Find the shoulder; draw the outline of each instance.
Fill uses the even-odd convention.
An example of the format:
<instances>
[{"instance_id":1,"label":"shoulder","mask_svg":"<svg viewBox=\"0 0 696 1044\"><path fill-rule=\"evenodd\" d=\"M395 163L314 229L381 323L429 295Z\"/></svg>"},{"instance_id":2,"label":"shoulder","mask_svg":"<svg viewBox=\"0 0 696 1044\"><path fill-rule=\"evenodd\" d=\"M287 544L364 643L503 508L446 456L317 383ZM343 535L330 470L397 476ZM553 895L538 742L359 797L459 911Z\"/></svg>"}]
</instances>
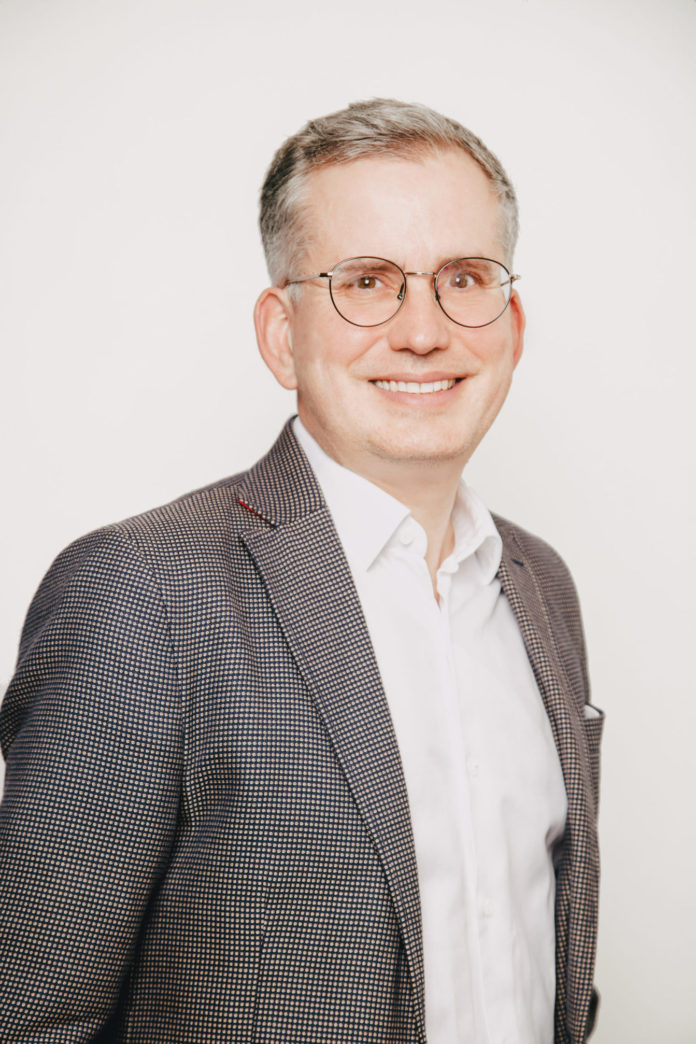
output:
<instances>
[{"instance_id":1,"label":"shoulder","mask_svg":"<svg viewBox=\"0 0 696 1044\"><path fill-rule=\"evenodd\" d=\"M29 612L25 633L35 634L62 603L97 607L106 599L131 600L134 592L154 598L170 609L175 605L203 600L213 587L217 590L245 578L249 560L242 539L250 530L274 524L267 519L280 519L314 507L317 498L309 468L293 435L290 421L268 453L251 468L195 490L158 507L95 530L71 543L54 561L37 592Z\"/></svg>"},{"instance_id":2,"label":"shoulder","mask_svg":"<svg viewBox=\"0 0 696 1044\"><path fill-rule=\"evenodd\" d=\"M574 678L578 691L583 694L583 701L587 702L589 690L586 646L578 593L571 573L564 560L554 548L539 537L506 519L493 515L494 521L503 541L503 559L523 564L525 572L531 576L556 645L563 658L570 676Z\"/></svg>"},{"instance_id":3,"label":"shoulder","mask_svg":"<svg viewBox=\"0 0 696 1044\"><path fill-rule=\"evenodd\" d=\"M85 566L104 559L139 562L142 568L156 571L158 564L171 560L186 561L191 556L228 544L250 518L240 501L239 488L247 473L243 472L182 495L169 502L138 514L104 526L78 538L63 551L54 564L66 563L72 566Z\"/></svg>"},{"instance_id":4,"label":"shoulder","mask_svg":"<svg viewBox=\"0 0 696 1044\"><path fill-rule=\"evenodd\" d=\"M197 575L201 576L213 562L229 558L245 511L237 502L236 487L243 475L230 477L182 496L171 502L140 514L99 528L76 539L57 555L34 596L27 616L20 653L26 651L27 642L33 642L60 609L81 616L89 612L107 614L114 620L116 606L134 603L162 603L173 579L184 585Z\"/></svg>"},{"instance_id":5,"label":"shoulder","mask_svg":"<svg viewBox=\"0 0 696 1044\"><path fill-rule=\"evenodd\" d=\"M172 551L182 556L194 549L223 543L230 533L237 532L242 524L248 521L248 514L240 503L239 488L247 473L245 472L221 480L183 495L170 502L108 526L102 531L129 544L149 559L154 561Z\"/></svg>"},{"instance_id":6,"label":"shoulder","mask_svg":"<svg viewBox=\"0 0 696 1044\"><path fill-rule=\"evenodd\" d=\"M503 541L504 548L511 557L521 557L536 579L545 595L551 596L555 594L570 597L577 603L577 593L571 573L565 561L554 547L541 538L518 525L500 516L494 514L493 519Z\"/></svg>"},{"instance_id":7,"label":"shoulder","mask_svg":"<svg viewBox=\"0 0 696 1044\"><path fill-rule=\"evenodd\" d=\"M313 472L295 438L290 420L268 453L248 469L188 493L166 504L107 527L110 532L128 542L152 561L164 560L173 555L180 558L217 549L227 552L241 534L260 526L282 524L316 511L323 503Z\"/></svg>"}]
</instances>

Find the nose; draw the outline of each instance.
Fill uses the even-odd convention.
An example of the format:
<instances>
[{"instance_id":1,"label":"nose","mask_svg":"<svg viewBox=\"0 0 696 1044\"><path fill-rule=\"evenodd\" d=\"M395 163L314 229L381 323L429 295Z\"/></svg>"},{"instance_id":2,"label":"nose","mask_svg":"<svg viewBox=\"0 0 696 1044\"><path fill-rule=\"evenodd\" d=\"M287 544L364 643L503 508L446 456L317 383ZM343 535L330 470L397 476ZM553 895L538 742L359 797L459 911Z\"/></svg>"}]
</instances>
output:
<instances>
[{"instance_id":1,"label":"nose","mask_svg":"<svg viewBox=\"0 0 696 1044\"><path fill-rule=\"evenodd\" d=\"M450 324L437 302L431 273L407 273L407 283L403 291L405 298L400 309L390 324L389 335L391 346L394 350L409 350L421 356L447 347L451 336Z\"/></svg>"}]
</instances>

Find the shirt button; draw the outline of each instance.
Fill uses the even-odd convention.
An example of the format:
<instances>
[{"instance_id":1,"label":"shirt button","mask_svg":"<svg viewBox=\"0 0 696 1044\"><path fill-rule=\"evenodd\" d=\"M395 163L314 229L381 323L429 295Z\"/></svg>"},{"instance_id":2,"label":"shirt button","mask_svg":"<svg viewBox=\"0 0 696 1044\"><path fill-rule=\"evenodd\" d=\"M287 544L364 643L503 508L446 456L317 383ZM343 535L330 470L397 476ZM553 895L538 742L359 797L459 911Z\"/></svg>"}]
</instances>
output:
<instances>
[{"instance_id":1,"label":"shirt button","mask_svg":"<svg viewBox=\"0 0 696 1044\"><path fill-rule=\"evenodd\" d=\"M473 759L470 763L470 773L472 777L478 777L480 769L479 762Z\"/></svg>"},{"instance_id":2,"label":"shirt button","mask_svg":"<svg viewBox=\"0 0 696 1044\"><path fill-rule=\"evenodd\" d=\"M399 534L399 539L403 546L407 546L411 545L415 539L416 531L414 523L409 520L401 528Z\"/></svg>"},{"instance_id":3,"label":"shirt button","mask_svg":"<svg viewBox=\"0 0 696 1044\"><path fill-rule=\"evenodd\" d=\"M493 905L490 899L485 899L482 904L482 911L483 917L487 919L493 917Z\"/></svg>"}]
</instances>

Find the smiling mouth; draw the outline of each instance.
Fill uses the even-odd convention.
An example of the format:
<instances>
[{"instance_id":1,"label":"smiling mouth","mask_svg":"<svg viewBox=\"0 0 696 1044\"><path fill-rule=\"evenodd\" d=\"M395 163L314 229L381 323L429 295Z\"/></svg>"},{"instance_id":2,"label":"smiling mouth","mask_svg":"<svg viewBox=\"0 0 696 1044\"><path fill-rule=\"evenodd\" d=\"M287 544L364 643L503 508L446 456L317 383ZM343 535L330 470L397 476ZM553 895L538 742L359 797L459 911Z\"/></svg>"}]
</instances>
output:
<instances>
[{"instance_id":1,"label":"smiling mouth","mask_svg":"<svg viewBox=\"0 0 696 1044\"><path fill-rule=\"evenodd\" d=\"M386 391L397 392L404 392L412 394L430 394L451 389L457 383L457 379L445 379L429 382L422 382L395 380L376 380L372 382L379 388Z\"/></svg>"}]
</instances>

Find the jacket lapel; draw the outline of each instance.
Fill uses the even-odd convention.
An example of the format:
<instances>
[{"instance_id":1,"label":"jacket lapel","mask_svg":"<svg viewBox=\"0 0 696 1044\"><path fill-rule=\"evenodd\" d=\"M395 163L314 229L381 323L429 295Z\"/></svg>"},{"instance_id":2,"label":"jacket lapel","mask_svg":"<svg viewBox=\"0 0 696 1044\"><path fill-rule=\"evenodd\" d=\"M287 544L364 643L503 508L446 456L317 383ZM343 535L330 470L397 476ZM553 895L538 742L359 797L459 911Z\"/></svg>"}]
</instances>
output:
<instances>
[{"instance_id":1,"label":"jacket lapel","mask_svg":"<svg viewBox=\"0 0 696 1044\"><path fill-rule=\"evenodd\" d=\"M533 672L549 718L562 769L568 802L568 813L561 858L557 868L556 918L557 1040L583 1040L585 1020L591 993L594 945L586 943L596 926L596 877L598 870L594 858L594 814L588 772L582 711L577 702L557 643L542 590L529 560L510 525L502 520L495 519L503 540L503 555L498 575L502 587L519 625Z\"/></svg>"},{"instance_id":2,"label":"jacket lapel","mask_svg":"<svg viewBox=\"0 0 696 1044\"><path fill-rule=\"evenodd\" d=\"M265 583L270 602L327 729L352 794L383 865L403 937L421 1033L424 1040L424 1010L421 923L417 870L406 787L396 738L370 639L350 571L331 519L312 472L288 425L268 456L250 474L239 501L252 512L249 531L242 537Z\"/></svg>"}]
</instances>

